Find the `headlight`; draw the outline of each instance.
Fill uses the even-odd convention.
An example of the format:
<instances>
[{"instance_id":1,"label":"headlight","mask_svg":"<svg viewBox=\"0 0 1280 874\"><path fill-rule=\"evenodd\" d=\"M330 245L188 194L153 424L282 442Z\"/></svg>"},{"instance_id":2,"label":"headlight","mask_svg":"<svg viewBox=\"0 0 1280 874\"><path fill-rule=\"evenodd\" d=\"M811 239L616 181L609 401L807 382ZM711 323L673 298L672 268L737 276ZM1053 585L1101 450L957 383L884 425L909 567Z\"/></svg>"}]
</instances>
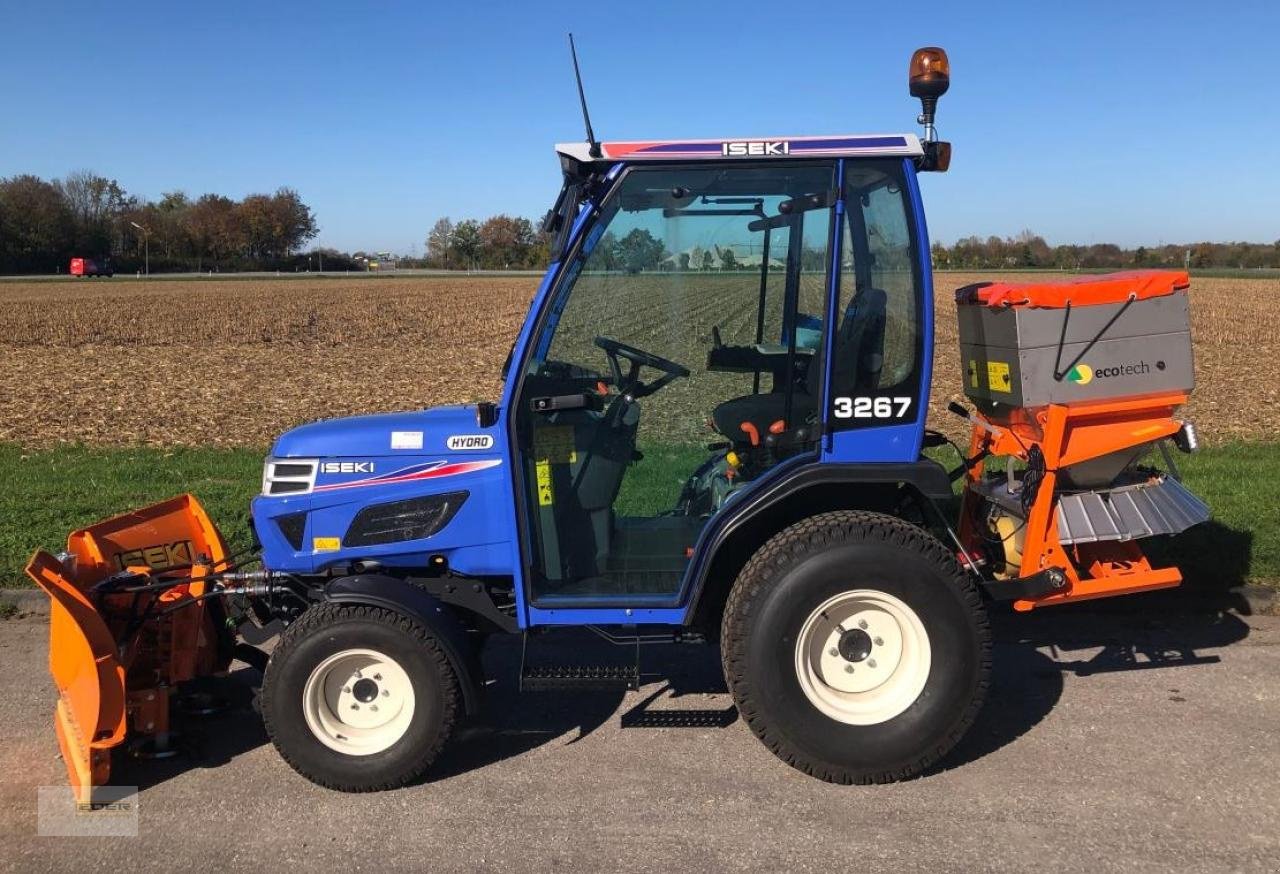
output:
<instances>
[{"instance_id":1,"label":"headlight","mask_svg":"<svg viewBox=\"0 0 1280 874\"><path fill-rule=\"evenodd\" d=\"M314 487L318 463L317 459L283 459L267 458L264 464L262 494L269 496L298 495L310 493Z\"/></svg>"}]
</instances>

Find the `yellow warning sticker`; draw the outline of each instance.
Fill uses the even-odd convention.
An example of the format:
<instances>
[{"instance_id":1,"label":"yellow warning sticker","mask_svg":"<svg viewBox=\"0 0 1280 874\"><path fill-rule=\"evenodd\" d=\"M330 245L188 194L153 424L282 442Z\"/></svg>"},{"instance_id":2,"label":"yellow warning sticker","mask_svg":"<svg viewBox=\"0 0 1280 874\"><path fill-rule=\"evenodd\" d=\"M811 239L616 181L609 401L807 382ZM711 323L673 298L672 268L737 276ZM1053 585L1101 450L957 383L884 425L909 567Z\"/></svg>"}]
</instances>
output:
<instances>
[{"instance_id":1,"label":"yellow warning sticker","mask_svg":"<svg viewBox=\"0 0 1280 874\"><path fill-rule=\"evenodd\" d=\"M969 383L969 387L973 389L980 388L978 376L978 368L976 359L969 359L967 365L967 370Z\"/></svg>"},{"instance_id":2,"label":"yellow warning sticker","mask_svg":"<svg viewBox=\"0 0 1280 874\"><path fill-rule=\"evenodd\" d=\"M534 438L534 454L536 458L541 459L554 463L576 463L577 458L573 440L573 426L549 426L536 428Z\"/></svg>"},{"instance_id":3,"label":"yellow warning sticker","mask_svg":"<svg viewBox=\"0 0 1280 874\"><path fill-rule=\"evenodd\" d=\"M341 549L341 542L339 537L313 537L313 551L318 552L337 551Z\"/></svg>"},{"instance_id":4,"label":"yellow warning sticker","mask_svg":"<svg viewBox=\"0 0 1280 874\"><path fill-rule=\"evenodd\" d=\"M987 365L987 376L989 390L1007 393L1012 393L1011 374L1011 368L1007 362L989 361Z\"/></svg>"},{"instance_id":5,"label":"yellow warning sticker","mask_svg":"<svg viewBox=\"0 0 1280 874\"><path fill-rule=\"evenodd\" d=\"M547 460L543 459L536 462L536 481L539 506L551 506L553 502L552 477L551 463Z\"/></svg>"}]
</instances>

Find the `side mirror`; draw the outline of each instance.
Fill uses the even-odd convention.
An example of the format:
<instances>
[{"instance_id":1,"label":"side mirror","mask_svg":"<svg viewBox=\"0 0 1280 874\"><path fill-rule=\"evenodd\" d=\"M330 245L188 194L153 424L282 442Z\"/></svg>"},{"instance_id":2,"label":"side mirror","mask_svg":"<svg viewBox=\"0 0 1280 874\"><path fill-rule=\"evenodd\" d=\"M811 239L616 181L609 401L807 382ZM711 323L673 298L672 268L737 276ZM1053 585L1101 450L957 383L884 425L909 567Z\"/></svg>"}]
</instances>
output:
<instances>
[{"instance_id":1,"label":"side mirror","mask_svg":"<svg viewBox=\"0 0 1280 874\"><path fill-rule=\"evenodd\" d=\"M921 171L946 172L950 167L952 150L950 142L940 141L923 142L924 153L918 165Z\"/></svg>"}]
</instances>

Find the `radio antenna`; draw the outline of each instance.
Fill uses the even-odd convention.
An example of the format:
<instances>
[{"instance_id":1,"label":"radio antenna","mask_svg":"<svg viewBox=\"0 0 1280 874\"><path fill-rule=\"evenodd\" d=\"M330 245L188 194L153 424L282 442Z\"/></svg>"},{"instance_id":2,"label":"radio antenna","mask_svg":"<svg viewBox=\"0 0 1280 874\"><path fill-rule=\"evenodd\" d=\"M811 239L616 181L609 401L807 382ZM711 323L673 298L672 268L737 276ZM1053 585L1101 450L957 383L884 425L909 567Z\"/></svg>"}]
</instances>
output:
<instances>
[{"instance_id":1,"label":"radio antenna","mask_svg":"<svg viewBox=\"0 0 1280 874\"><path fill-rule=\"evenodd\" d=\"M569 39L574 70L586 132L587 142L589 146L589 153L591 157L597 159L602 157L601 147L594 134L589 115L573 35L570 31Z\"/></svg>"}]
</instances>

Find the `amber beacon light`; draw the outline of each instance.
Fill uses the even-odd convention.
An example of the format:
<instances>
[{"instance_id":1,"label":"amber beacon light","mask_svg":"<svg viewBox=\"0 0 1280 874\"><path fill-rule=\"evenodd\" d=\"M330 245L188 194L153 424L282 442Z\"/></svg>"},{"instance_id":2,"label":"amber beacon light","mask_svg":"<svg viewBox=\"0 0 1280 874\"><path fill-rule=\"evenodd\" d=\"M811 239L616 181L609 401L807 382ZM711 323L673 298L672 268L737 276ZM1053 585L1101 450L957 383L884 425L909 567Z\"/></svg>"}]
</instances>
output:
<instances>
[{"instance_id":1,"label":"amber beacon light","mask_svg":"<svg viewBox=\"0 0 1280 874\"><path fill-rule=\"evenodd\" d=\"M936 141L936 131L934 127L934 120L938 98L948 91L950 78L950 66L946 51L937 47L925 47L916 50L912 56L909 69L909 86L911 95L921 100L922 110L919 121L925 128L925 141Z\"/></svg>"}]
</instances>

